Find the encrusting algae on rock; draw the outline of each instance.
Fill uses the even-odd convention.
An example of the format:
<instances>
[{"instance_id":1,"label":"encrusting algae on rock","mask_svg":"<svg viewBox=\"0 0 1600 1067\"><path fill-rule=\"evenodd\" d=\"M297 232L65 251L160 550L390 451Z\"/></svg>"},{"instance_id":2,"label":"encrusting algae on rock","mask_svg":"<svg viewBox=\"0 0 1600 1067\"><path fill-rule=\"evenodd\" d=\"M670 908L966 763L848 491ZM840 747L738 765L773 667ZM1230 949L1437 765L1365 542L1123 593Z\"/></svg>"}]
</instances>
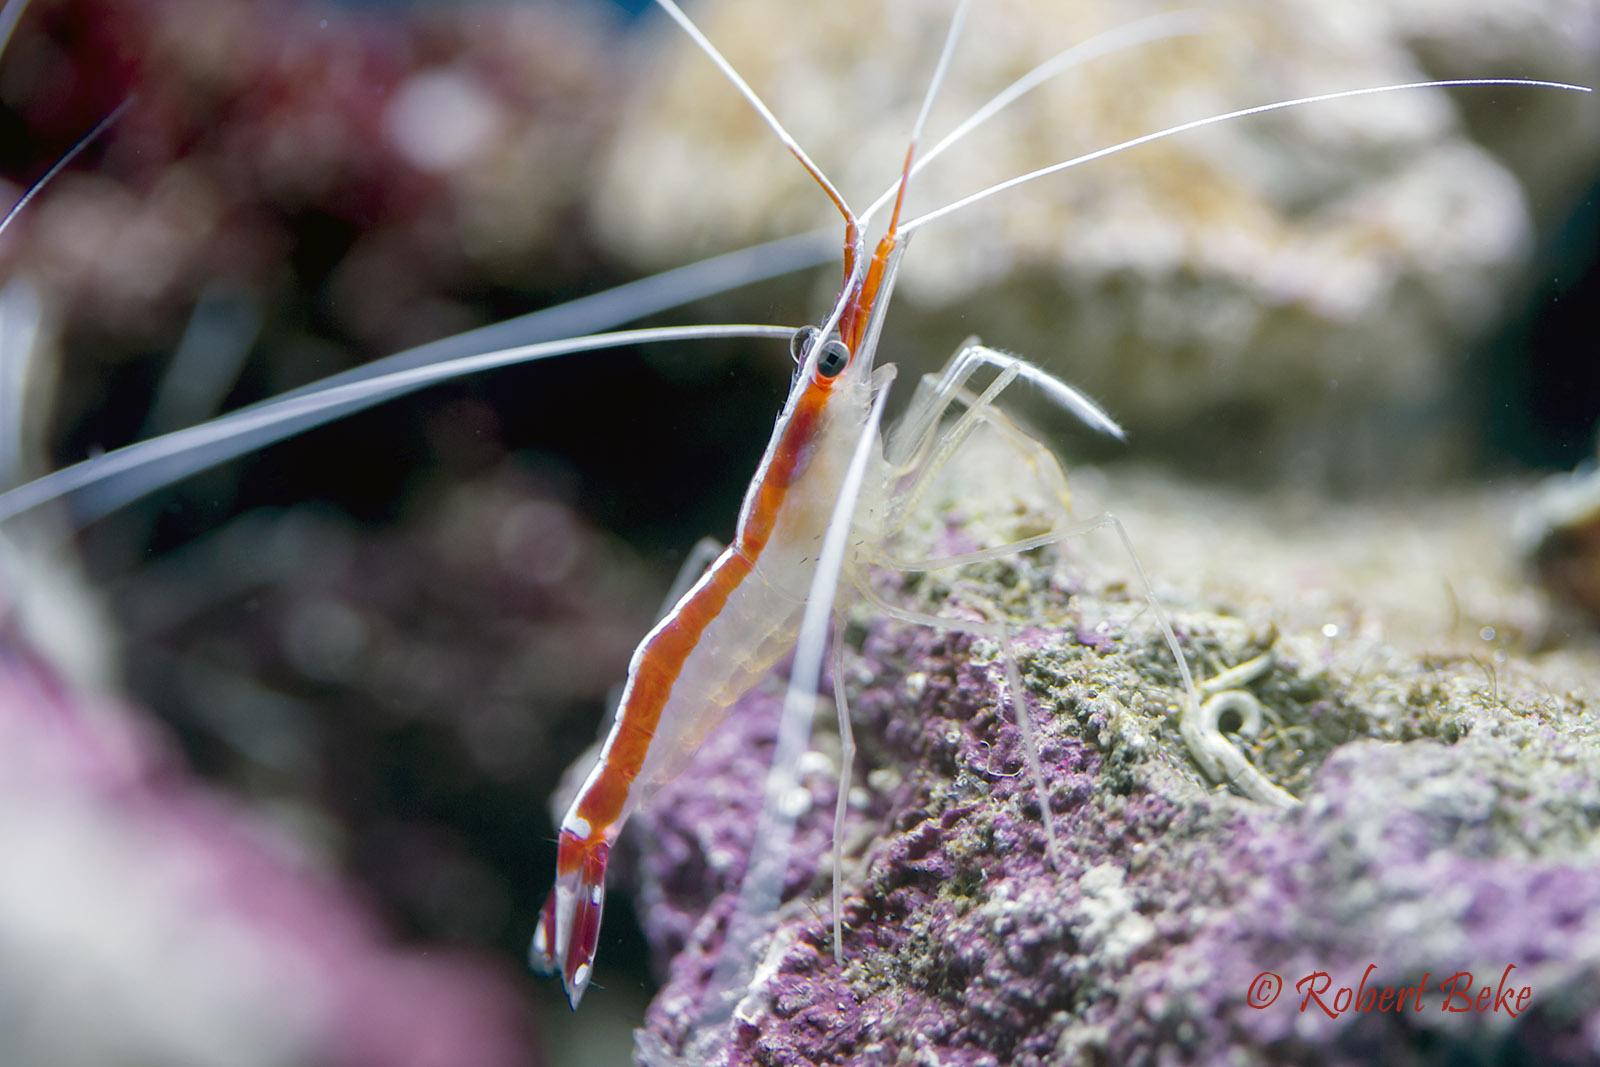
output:
<instances>
[{"instance_id":1,"label":"encrusting algae on rock","mask_svg":"<svg viewBox=\"0 0 1600 1067\"><path fill-rule=\"evenodd\" d=\"M1409 633L1375 608L1346 634L1304 623L1305 608L1333 589L1335 619L1361 597L1339 577L1362 573L1350 559L1387 553L1401 524L1356 523L1343 566L1254 602L1203 573L1192 593L1157 581L1198 681L1233 677L1264 709L1259 734L1223 734L1267 780L1304 801L1291 809L1249 801L1208 781L1181 738L1177 673L1142 598L1083 552L997 563L905 581L892 598L924 611L1013 621L1065 865L1052 871L994 643L885 620L862 608L851 618L847 685L866 784L854 791L846 836L844 969L833 962L827 892L837 739L821 735L801 777L810 799L788 861L787 900L733 1031L697 1023L747 857L781 698L781 682L752 694L698 755L694 771L663 791L632 838L640 915L666 978L636 1045L641 1064L955 1064L1373 1062L1445 1063L1468 1053L1549 1063L1594 1061L1600 970L1600 757L1595 720L1600 662L1591 648L1534 661L1520 654L1477 656L1448 634ZM1135 475L1128 525L1152 569L1161 572L1162 506L1193 508L1199 496ZM1483 533L1472 508L1444 508L1458 519L1433 531L1439 571L1489 564L1470 555ZM1197 517L1212 545L1270 539L1256 511L1229 504ZM1505 612L1528 614L1507 576Z\"/></svg>"}]
</instances>

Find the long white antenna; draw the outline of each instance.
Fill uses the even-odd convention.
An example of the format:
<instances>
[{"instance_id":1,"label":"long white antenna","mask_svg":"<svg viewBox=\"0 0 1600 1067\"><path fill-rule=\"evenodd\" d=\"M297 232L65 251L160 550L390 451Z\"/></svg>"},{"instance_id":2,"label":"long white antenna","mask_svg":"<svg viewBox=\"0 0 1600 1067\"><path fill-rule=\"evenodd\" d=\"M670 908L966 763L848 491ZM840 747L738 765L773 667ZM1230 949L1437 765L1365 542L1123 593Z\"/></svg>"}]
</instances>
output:
<instances>
[{"instance_id":1,"label":"long white antenna","mask_svg":"<svg viewBox=\"0 0 1600 1067\"><path fill-rule=\"evenodd\" d=\"M1589 87L1566 83L1529 79L1453 79L1395 84L1322 94L1269 103L1187 122L1135 138L1006 180L910 220L902 225L901 232L910 233L929 223L1004 191L1053 174L1142 145L1208 126L1263 113L1330 101L1416 89L1483 86L1544 88L1587 93L1592 91Z\"/></svg>"},{"instance_id":2,"label":"long white antenna","mask_svg":"<svg viewBox=\"0 0 1600 1067\"><path fill-rule=\"evenodd\" d=\"M438 363L297 395L224 415L208 422L129 445L79 463L0 494L0 523L52 500L72 495L80 521L91 521L172 480L158 465L175 457L183 460L187 472L201 470L281 436L285 422L303 428L331 409L344 414L461 375L564 354L661 341L737 337L789 338L794 332L789 326L718 325L638 329L527 345Z\"/></svg>"},{"instance_id":3,"label":"long white antenna","mask_svg":"<svg viewBox=\"0 0 1600 1067\"><path fill-rule=\"evenodd\" d=\"M831 262L838 258L837 228L833 224L802 234L778 239L706 259L512 318L426 343L360 365L259 402L258 406L340 385L492 351L611 330L628 322L774 277Z\"/></svg>"},{"instance_id":4,"label":"long white antenna","mask_svg":"<svg viewBox=\"0 0 1600 1067\"><path fill-rule=\"evenodd\" d=\"M802 148L742 76L673 0L656 0L657 4L683 29L700 49L715 63L725 76L746 99L791 152L822 186L829 197L850 222L856 217L842 196L820 168Z\"/></svg>"},{"instance_id":5,"label":"long white antenna","mask_svg":"<svg viewBox=\"0 0 1600 1067\"><path fill-rule=\"evenodd\" d=\"M98 123L66 152L38 181L34 183L0 220L0 233L4 232L14 219L34 198L37 194L63 170L89 145L122 116L134 102L135 97L130 96Z\"/></svg>"},{"instance_id":6,"label":"long white antenna","mask_svg":"<svg viewBox=\"0 0 1600 1067\"><path fill-rule=\"evenodd\" d=\"M416 378L399 379L399 373L429 367L458 368L441 372L443 377L467 373L461 361L484 353L503 352L610 328L623 322L758 280L820 264L837 257L836 231L831 227L719 256L549 308L402 351L230 412L220 418L234 421L218 434L193 426L180 439L153 438L99 456L17 488L18 497L0 496L0 521L51 500L70 496L77 522L90 522L129 502L210 467L422 387ZM348 388L362 382L378 382L370 391ZM343 391L317 402L306 401L337 389Z\"/></svg>"},{"instance_id":7,"label":"long white antenna","mask_svg":"<svg viewBox=\"0 0 1600 1067\"><path fill-rule=\"evenodd\" d=\"M1183 10L1151 16L1097 35L1064 50L1035 67L992 98L931 148L920 154L910 170L913 176L984 123L1022 96L1069 70L1107 54L1143 44L1198 33L1209 21L1204 11ZM860 215L863 224L889 203L898 191L898 179Z\"/></svg>"},{"instance_id":8,"label":"long white antenna","mask_svg":"<svg viewBox=\"0 0 1600 1067\"><path fill-rule=\"evenodd\" d=\"M920 140L938 93L943 84L971 7L971 0L961 0L952 18L941 53L938 59L912 130L910 141L913 146Z\"/></svg>"},{"instance_id":9,"label":"long white antenna","mask_svg":"<svg viewBox=\"0 0 1600 1067\"><path fill-rule=\"evenodd\" d=\"M17 22L27 6L28 0L12 0L0 7L0 52L2 52L8 42Z\"/></svg>"}]
</instances>

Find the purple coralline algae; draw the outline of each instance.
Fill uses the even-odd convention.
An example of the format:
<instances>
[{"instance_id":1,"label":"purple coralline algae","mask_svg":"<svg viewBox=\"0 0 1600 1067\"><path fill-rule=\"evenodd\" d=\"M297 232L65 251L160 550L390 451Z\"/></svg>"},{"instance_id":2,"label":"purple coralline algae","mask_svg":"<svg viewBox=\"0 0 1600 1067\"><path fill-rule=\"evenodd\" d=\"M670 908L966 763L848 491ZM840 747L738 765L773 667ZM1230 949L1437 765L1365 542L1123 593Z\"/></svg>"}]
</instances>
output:
<instances>
[{"instance_id":1,"label":"purple coralline algae","mask_svg":"<svg viewBox=\"0 0 1600 1067\"><path fill-rule=\"evenodd\" d=\"M940 1065L1588 1062L1600 1062L1600 767L1591 691L1559 692L1514 662L1489 675L1472 659L1389 654L1365 665L1321 662L1296 634L1248 629L1234 619L1181 605L1173 621L1201 678L1270 652L1270 667L1248 685L1268 710L1265 730L1241 742L1255 766L1304 801L1292 811L1258 805L1207 782L1179 738L1176 673L1138 599L1112 592L1085 618L1025 564L997 567L981 590L924 580L900 591L958 614L1026 604L1057 619L1017 639L1063 860L1052 869L994 643L859 615L852 621L848 686L859 753L845 834L843 967L835 963L828 887L838 739L821 727L800 777L809 798L788 861L787 901L769 921L771 942L731 947L761 963L730 1024L709 1009L713 973L750 849L781 698L781 683L751 694L707 743L692 772L665 790L631 833L639 908L665 981L636 1043L641 1064Z\"/></svg>"}]
</instances>

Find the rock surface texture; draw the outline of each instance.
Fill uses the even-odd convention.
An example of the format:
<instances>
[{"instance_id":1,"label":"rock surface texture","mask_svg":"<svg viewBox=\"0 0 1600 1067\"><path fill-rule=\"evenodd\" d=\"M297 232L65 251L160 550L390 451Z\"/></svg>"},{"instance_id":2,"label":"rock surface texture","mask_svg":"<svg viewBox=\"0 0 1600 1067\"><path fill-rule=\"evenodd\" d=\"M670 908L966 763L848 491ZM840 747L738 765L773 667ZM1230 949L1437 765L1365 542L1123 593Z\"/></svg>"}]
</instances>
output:
<instances>
[{"instance_id":1,"label":"rock surface texture","mask_svg":"<svg viewBox=\"0 0 1600 1067\"><path fill-rule=\"evenodd\" d=\"M809 796L773 941L740 949L763 963L732 1028L702 1026L703 1000L751 838L781 691L753 693L678 782L638 819L640 911L667 975L638 1040L639 1062L768 1064L1446 1063L1477 1056L1492 1062L1590 1063L1599 1055L1600 749L1596 745L1600 660L1593 648L1563 647L1562 621L1521 583L1503 527L1505 492L1356 514L1341 528L1331 512L1234 501L1152 479L1124 476L1122 511L1151 568L1179 567L1160 590L1200 681L1255 660L1255 677L1232 676L1265 707L1264 728L1252 738L1229 734L1263 773L1304 802L1288 812L1253 803L1207 782L1179 738L1176 670L1141 600L1088 545L1049 560L999 563L913 580L877 578L887 596L949 616L1013 620L1064 861L1052 871L994 643L856 614L847 669L860 755L845 842L843 967L832 959L827 850L836 784L837 737L824 731L802 773ZM1186 570L1171 516L1190 514L1189 551L1212 561ZM1411 524L1428 523L1430 555L1420 561L1405 550Z\"/></svg>"}]
</instances>

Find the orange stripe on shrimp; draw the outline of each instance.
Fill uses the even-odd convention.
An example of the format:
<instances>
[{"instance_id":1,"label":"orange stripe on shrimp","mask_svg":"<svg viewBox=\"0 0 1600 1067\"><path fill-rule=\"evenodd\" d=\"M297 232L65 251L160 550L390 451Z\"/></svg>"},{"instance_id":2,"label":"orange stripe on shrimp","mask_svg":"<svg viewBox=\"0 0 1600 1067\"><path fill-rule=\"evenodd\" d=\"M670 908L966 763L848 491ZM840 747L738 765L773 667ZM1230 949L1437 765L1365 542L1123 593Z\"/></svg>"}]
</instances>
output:
<instances>
[{"instance_id":1,"label":"orange stripe on shrimp","mask_svg":"<svg viewBox=\"0 0 1600 1067\"><path fill-rule=\"evenodd\" d=\"M611 847L634 804L661 782L647 773L653 754L699 740L760 674L746 668L715 693L680 686L695 659L737 655L748 646L768 648L769 654L750 657L757 662L792 640L806 589L796 578L808 574L832 508L823 505L788 522L795 488L811 474L832 437L854 445L865 411L864 375L844 376L863 346L896 242L900 212L915 156L915 134L906 155L891 221L864 274L857 271L861 241L859 220L823 174L748 90L749 98L845 217L845 284L827 324L797 333L795 355L802 362L767 451L748 491L736 537L702 579L675 605L636 650L616 715L598 761L562 821L558 844L557 881L545 905L530 950L530 965L544 973L560 971L570 1002L576 1008L591 977L604 894L604 874ZM774 577L780 595L754 597L779 606L770 631L737 633L732 653L725 642L707 643L705 638L772 549L787 554ZM834 462L818 478L818 489L803 494L808 504L830 505L844 465ZM659 1L717 61L719 55L669 0ZM702 700L707 705L669 717L672 700ZM666 759L665 770L674 771L680 760ZM663 719L671 717L673 729L662 731ZM743 90L742 80L719 61Z\"/></svg>"}]
</instances>

